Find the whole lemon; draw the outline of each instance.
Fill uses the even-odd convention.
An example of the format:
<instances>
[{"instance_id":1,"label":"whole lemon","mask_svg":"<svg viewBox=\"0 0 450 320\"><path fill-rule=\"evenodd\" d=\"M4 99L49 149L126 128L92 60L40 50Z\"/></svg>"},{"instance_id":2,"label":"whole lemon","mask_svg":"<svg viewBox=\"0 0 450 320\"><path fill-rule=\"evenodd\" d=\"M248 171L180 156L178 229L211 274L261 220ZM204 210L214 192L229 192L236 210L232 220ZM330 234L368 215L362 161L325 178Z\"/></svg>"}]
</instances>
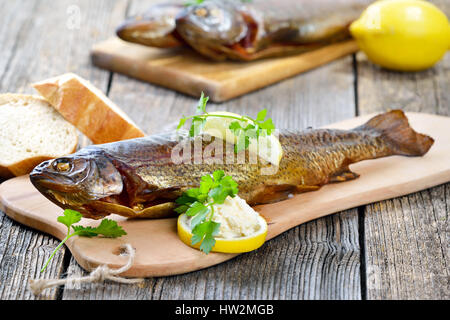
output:
<instances>
[{"instance_id":1,"label":"whole lemon","mask_svg":"<svg viewBox=\"0 0 450 320\"><path fill-rule=\"evenodd\" d=\"M356 40L360 48L372 62L386 68L403 71L417 71L427 69L439 61L450 47L450 27L448 19L444 13L431 3L420 0L380 0L370 5L362 14L360 18L352 23L350 27L350 32Z\"/></svg>"}]
</instances>

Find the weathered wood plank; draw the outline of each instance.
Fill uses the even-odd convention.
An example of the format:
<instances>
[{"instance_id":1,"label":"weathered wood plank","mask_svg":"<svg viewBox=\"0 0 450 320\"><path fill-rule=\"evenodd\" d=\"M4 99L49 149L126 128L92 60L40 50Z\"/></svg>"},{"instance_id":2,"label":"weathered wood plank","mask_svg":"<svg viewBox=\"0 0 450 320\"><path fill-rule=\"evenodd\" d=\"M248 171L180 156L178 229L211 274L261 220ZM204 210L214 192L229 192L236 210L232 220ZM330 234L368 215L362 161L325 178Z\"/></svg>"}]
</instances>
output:
<instances>
[{"instance_id":1,"label":"weathered wood plank","mask_svg":"<svg viewBox=\"0 0 450 320\"><path fill-rule=\"evenodd\" d=\"M28 279L37 277L48 278L60 277L63 270L63 261L65 249L57 253L45 272L40 275L39 269L44 265L45 261L56 246L58 242L51 237L42 234L21 225L8 218L3 212L0 212L0 300L19 299L32 299L33 295L28 289ZM55 299L58 292L58 289L50 289L40 299Z\"/></svg>"},{"instance_id":2,"label":"weathered wood plank","mask_svg":"<svg viewBox=\"0 0 450 320\"><path fill-rule=\"evenodd\" d=\"M372 299L450 299L448 265L449 261L448 244L448 209L450 205L450 183L401 198L374 204L367 207L365 214L367 285L367 298Z\"/></svg>"},{"instance_id":3,"label":"weathered wood plank","mask_svg":"<svg viewBox=\"0 0 450 320\"><path fill-rule=\"evenodd\" d=\"M360 297L359 274L358 216L355 209L350 211L317 220L293 229L268 243L258 251L244 255L222 265L185 275L147 280L143 286L128 286L112 284L88 285L80 289L66 288L63 298L115 299L240 298L246 299L261 298L295 299L302 298L334 298L351 299ZM406 197L369 206L364 213L364 227L367 232L365 239L368 298L448 298L448 254L447 219L450 195L448 184ZM252 114L264 106L268 106L276 123L281 127L302 128L310 125L317 126L354 115L351 85L351 63L346 60L295 78L253 94L213 108ZM39 52L45 51L41 44L33 44L39 34L58 24L53 20L46 22L42 11L37 18L28 19L43 3L37 1L21 4L19 16L16 2L2 2L2 12L7 12L5 24L0 24L0 41L3 45L0 54L0 90L30 92L28 82L69 70L75 71L88 78L101 88L106 88L104 73L91 68L87 60L64 57L66 63L85 61L85 66L61 69L56 62L41 58L31 63L35 71L23 71L27 66L17 56L33 60ZM450 96L446 92L449 85L448 57L435 69L418 74L408 75L380 71L358 56L358 85L361 113L380 111L389 103L408 104L408 109L448 114ZM0 299L27 299L31 297L26 288L27 279L37 276L39 267L55 246L53 239L20 226L0 214ZM111 96L151 133L160 131L162 121L173 125L181 113L190 114L195 100L115 74ZM60 59L56 52L70 46L62 41L51 41L48 58ZM62 251L45 274L50 277L60 276ZM94 9L87 11L90 25L94 23L102 29L106 20L98 19ZM72 259L68 275L84 273ZM57 290L49 290L43 298L55 298ZM87 55L88 49L79 44L79 54ZM105 36L92 31L97 41ZM56 6L64 17L63 3ZM46 68L53 70L54 74L45 73ZM382 100L391 91L391 99ZM28 267L37 269L27 274ZM362 96L362 89L370 92ZM418 232L409 230L421 227ZM79 7L88 6L83 1ZM374 80L380 85L371 85ZM350 101L351 109L346 105Z\"/></svg>"},{"instance_id":4,"label":"weathered wood plank","mask_svg":"<svg viewBox=\"0 0 450 320\"><path fill-rule=\"evenodd\" d=\"M450 295L449 287L448 214L450 206L450 183L404 197L374 204L367 206L363 214L365 235L364 240L365 252L364 263L366 267L366 294L368 299L448 299ZM438 65L429 70L416 73L402 73L383 70L369 63L361 52L357 57L359 110L360 114L383 111L389 108L401 108L405 110L450 115L450 96L448 92L450 85L450 54L446 56ZM441 0L434 2L450 16L450 2Z\"/></svg>"},{"instance_id":5,"label":"weathered wood plank","mask_svg":"<svg viewBox=\"0 0 450 320\"><path fill-rule=\"evenodd\" d=\"M39 273L38 266L43 264L43 254L50 252L50 248L56 245L56 241L50 237L39 234L13 221L0 211L0 300L9 299L27 299L32 298L32 294L27 290L27 279L34 277ZM15 71L11 67L11 62L21 51L20 47L23 43L23 38L31 31L33 21L29 18L33 15L37 5L37 1L29 1L25 3L2 1L0 5L5 19L0 25L0 43L2 43L2 50L0 50L0 88L2 92L20 90L15 84L6 82L4 78ZM43 276L48 277L58 277L62 271L64 250L61 250L55 257L49 269ZM52 299L56 297L57 289L47 291L45 298Z\"/></svg>"},{"instance_id":6,"label":"weathered wood plank","mask_svg":"<svg viewBox=\"0 0 450 320\"><path fill-rule=\"evenodd\" d=\"M200 271L178 276L147 279L143 285L91 284L76 288L68 286L64 290L63 299L360 299L360 276L357 209L354 209L299 226L270 241L257 251L242 255L228 262ZM225 109L232 112L254 115L265 106L269 113L279 128L298 128L315 127L354 116L355 112L352 66L352 59L348 57L326 66L223 104L209 104L209 110ZM192 114L196 100L183 95L120 75L114 74L109 97L117 103L149 134L174 129L181 115ZM86 274L72 258L68 270L68 276ZM149 3L132 2L130 9L131 14L145 8Z\"/></svg>"},{"instance_id":7,"label":"weathered wood plank","mask_svg":"<svg viewBox=\"0 0 450 320\"><path fill-rule=\"evenodd\" d=\"M124 285L111 283L87 284L80 286L66 286L62 299L167 299L171 300L182 299L356 299L360 297L359 269L359 253L357 221L357 210L350 210L343 213L316 220L293 229L266 243L262 248L216 266L188 274L169 277L150 278L140 285ZM78 276L86 274L72 258L68 271L68 276Z\"/></svg>"},{"instance_id":8,"label":"weathered wood plank","mask_svg":"<svg viewBox=\"0 0 450 320\"><path fill-rule=\"evenodd\" d=\"M68 1L32 0L24 2L12 1L0 1L3 18L0 28L0 42L2 46L0 53L0 92L18 92L33 93L29 83L69 71L74 71L90 80L101 89L106 90L110 73L90 67L89 54L89 47L110 33L123 16L127 4L126 0L110 1ZM58 243L55 239L22 226L6 217L4 213L0 213L0 299L33 299L32 295L27 287L30 278L48 278L61 277L65 267L63 259L65 252L64 248L56 255L52 263L44 273L40 274L39 270ZM40 299L57 299L58 288L44 292Z\"/></svg>"}]
</instances>

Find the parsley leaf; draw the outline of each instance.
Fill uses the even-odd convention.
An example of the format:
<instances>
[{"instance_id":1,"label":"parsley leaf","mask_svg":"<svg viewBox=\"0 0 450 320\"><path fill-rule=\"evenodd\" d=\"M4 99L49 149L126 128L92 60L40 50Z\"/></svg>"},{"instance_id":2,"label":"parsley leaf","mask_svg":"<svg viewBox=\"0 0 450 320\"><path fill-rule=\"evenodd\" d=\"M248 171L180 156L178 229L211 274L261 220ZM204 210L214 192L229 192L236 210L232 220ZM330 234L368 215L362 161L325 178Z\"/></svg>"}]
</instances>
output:
<instances>
[{"instance_id":1,"label":"parsley leaf","mask_svg":"<svg viewBox=\"0 0 450 320\"><path fill-rule=\"evenodd\" d=\"M214 246L216 241L214 237L216 235L219 233L220 224L213 221L207 221L197 225L193 230L192 245L201 242L200 250L208 254Z\"/></svg>"},{"instance_id":2,"label":"parsley leaf","mask_svg":"<svg viewBox=\"0 0 450 320\"><path fill-rule=\"evenodd\" d=\"M256 121L264 121L265 118L267 114L267 109L264 109L260 111L257 115Z\"/></svg>"},{"instance_id":3,"label":"parsley leaf","mask_svg":"<svg viewBox=\"0 0 450 320\"><path fill-rule=\"evenodd\" d=\"M238 194L238 185L231 176L226 176L223 170L216 170L211 176L209 174L202 176L199 188L192 188L185 191L175 202L180 205L174 210L180 214L184 213L191 218L190 222L193 235L191 241L193 245L201 241L200 250L208 254L214 246L215 242L215 235L219 233L220 224L212 220L214 213L214 205L219 204L223 204L227 196L234 197Z\"/></svg>"},{"instance_id":4,"label":"parsley leaf","mask_svg":"<svg viewBox=\"0 0 450 320\"><path fill-rule=\"evenodd\" d=\"M181 195L183 196L181 196L174 201L178 204L190 204L196 201L196 197L193 197L189 196L186 192Z\"/></svg>"},{"instance_id":5,"label":"parsley leaf","mask_svg":"<svg viewBox=\"0 0 450 320\"><path fill-rule=\"evenodd\" d=\"M62 223L68 227L70 230L71 225L80 221L82 217L81 213L80 213L77 211L69 209L65 209L63 213L63 216L59 216L57 219L58 222Z\"/></svg>"},{"instance_id":6,"label":"parsley leaf","mask_svg":"<svg viewBox=\"0 0 450 320\"><path fill-rule=\"evenodd\" d=\"M74 226L72 226L73 230L78 234L76 235L87 237L94 237L98 235L98 234L93 227Z\"/></svg>"},{"instance_id":7,"label":"parsley leaf","mask_svg":"<svg viewBox=\"0 0 450 320\"><path fill-rule=\"evenodd\" d=\"M246 116L237 116L221 114L210 114L206 112L206 105L209 100L209 97L205 97L204 93L202 92L196 108L196 115L181 118L177 127L178 131L185 125L188 120L191 120L191 124L189 130L189 137L195 137L201 133L208 117L215 117L233 119L228 128L230 129L237 138L237 142L234 147L235 153L237 153L243 150L248 149L252 139L257 139L261 136L271 135L275 128L275 126L271 118L267 118L267 109L263 109L258 112L256 119Z\"/></svg>"},{"instance_id":8,"label":"parsley leaf","mask_svg":"<svg viewBox=\"0 0 450 320\"><path fill-rule=\"evenodd\" d=\"M187 119L183 117L184 118L181 118L179 123L177 127L177 130L181 129L184 125L187 120Z\"/></svg>"},{"instance_id":9,"label":"parsley leaf","mask_svg":"<svg viewBox=\"0 0 450 320\"><path fill-rule=\"evenodd\" d=\"M208 190L214 185L214 181L212 177L209 175L204 175L206 176L202 176L200 185L199 190L200 193L204 194L208 193ZM218 181L220 179L216 179L214 176L214 179Z\"/></svg>"},{"instance_id":10,"label":"parsley leaf","mask_svg":"<svg viewBox=\"0 0 450 320\"><path fill-rule=\"evenodd\" d=\"M62 216L57 217L58 222L62 223L68 227L67 235L54 250L50 257L45 264L41 271L42 272L46 269L49 263L55 254L68 239L76 235L80 236L89 237L93 237L101 235L110 238L114 238L122 236L127 234L117 223L116 221L108 219L103 219L98 227L93 227L75 226L72 224L79 222L83 216L77 211L69 209L65 209ZM70 228L72 228L74 232L70 233Z\"/></svg>"},{"instance_id":11,"label":"parsley leaf","mask_svg":"<svg viewBox=\"0 0 450 320\"><path fill-rule=\"evenodd\" d=\"M222 179L225 175L224 171L222 170L215 170L217 171L213 172L213 179L216 181L221 181Z\"/></svg>"},{"instance_id":12,"label":"parsley leaf","mask_svg":"<svg viewBox=\"0 0 450 320\"><path fill-rule=\"evenodd\" d=\"M192 217L191 222L191 229L195 229L197 225L201 225L204 221L205 220L208 213L210 213L210 209L208 207L204 207L204 209L203 209L196 214L196 215Z\"/></svg>"},{"instance_id":13,"label":"parsley leaf","mask_svg":"<svg viewBox=\"0 0 450 320\"><path fill-rule=\"evenodd\" d=\"M184 4L186 7L200 4L204 2L204 0L189 0L184 3Z\"/></svg>"},{"instance_id":14,"label":"parsley leaf","mask_svg":"<svg viewBox=\"0 0 450 320\"><path fill-rule=\"evenodd\" d=\"M197 114L201 114L206 112L206 105L209 100L209 97L205 97L203 92L202 92L199 100L198 105L196 109Z\"/></svg>"},{"instance_id":15,"label":"parsley leaf","mask_svg":"<svg viewBox=\"0 0 450 320\"><path fill-rule=\"evenodd\" d=\"M206 119L196 116L194 116L192 122L189 132L190 137L192 137L196 136L200 134L206 122Z\"/></svg>"},{"instance_id":16,"label":"parsley leaf","mask_svg":"<svg viewBox=\"0 0 450 320\"><path fill-rule=\"evenodd\" d=\"M204 204L197 201L190 205L189 207L186 211L186 215L191 217L196 215L206 210L207 210L207 208Z\"/></svg>"},{"instance_id":17,"label":"parsley leaf","mask_svg":"<svg viewBox=\"0 0 450 320\"><path fill-rule=\"evenodd\" d=\"M100 224L100 225L95 228L93 228L93 232L97 233L97 235L101 235L108 238L114 238L122 236L128 234L121 228L123 227L118 226L117 222L113 220L107 219L103 219Z\"/></svg>"}]
</instances>

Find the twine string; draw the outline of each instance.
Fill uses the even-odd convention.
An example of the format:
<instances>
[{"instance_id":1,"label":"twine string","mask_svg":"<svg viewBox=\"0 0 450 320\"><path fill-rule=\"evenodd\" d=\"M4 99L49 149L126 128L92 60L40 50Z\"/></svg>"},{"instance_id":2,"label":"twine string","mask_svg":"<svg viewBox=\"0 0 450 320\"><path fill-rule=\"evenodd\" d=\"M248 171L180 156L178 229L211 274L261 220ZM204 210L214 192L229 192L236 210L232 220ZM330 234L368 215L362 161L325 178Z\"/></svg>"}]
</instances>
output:
<instances>
[{"instance_id":1,"label":"twine string","mask_svg":"<svg viewBox=\"0 0 450 320\"><path fill-rule=\"evenodd\" d=\"M126 264L117 269L111 269L106 265L100 265L87 276L81 277L76 276L63 279L31 279L29 285L31 290L34 295L39 295L45 289L63 285L72 284L72 285L84 283L102 282L108 280L119 283L130 284L138 283L145 280L142 278L137 278L131 279L118 276L120 274L129 270L133 264L135 257L135 249L129 244L124 244L122 247L128 256L128 260Z\"/></svg>"}]
</instances>

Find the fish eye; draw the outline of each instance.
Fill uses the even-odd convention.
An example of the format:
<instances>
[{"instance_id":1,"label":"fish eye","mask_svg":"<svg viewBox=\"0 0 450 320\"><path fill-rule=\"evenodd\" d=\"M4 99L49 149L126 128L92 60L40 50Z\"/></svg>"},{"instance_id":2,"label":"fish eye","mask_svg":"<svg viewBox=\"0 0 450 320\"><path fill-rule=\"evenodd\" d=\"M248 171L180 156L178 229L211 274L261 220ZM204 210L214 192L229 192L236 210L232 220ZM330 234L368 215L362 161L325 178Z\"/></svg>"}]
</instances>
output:
<instances>
[{"instance_id":1,"label":"fish eye","mask_svg":"<svg viewBox=\"0 0 450 320\"><path fill-rule=\"evenodd\" d=\"M205 17L208 13L208 12L205 8L201 7L196 9L195 9L194 13L196 13L194 14L200 17Z\"/></svg>"},{"instance_id":2,"label":"fish eye","mask_svg":"<svg viewBox=\"0 0 450 320\"><path fill-rule=\"evenodd\" d=\"M59 159L55 161L53 165L54 169L59 172L66 172L70 170L71 168L71 163L66 159Z\"/></svg>"},{"instance_id":3,"label":"fish eye","mask_svg":"<svg viewBox=\"0 0 450 320\"><path fill-rule=\"evenodd\" d=\"M217 25L221 23L225 19L223 9L220 8L215 6L209 5L202 5L204 6L199 6L194 9L193 12L194 16L196 17L205 23L207 23L213 25Z\"/></svg>"},{"instance_id":4,"label":"fish eye","mask_svg":"<svg viewBox=\"0 0 450 320\"><path fill-rule=\"evenodd\" d=\"M248 33L248 28L243 16L240 11L233 10L233 6L226 1L218 2L205 2L199 5L194 6L190 6L177 17L177 29L181 34L182 37L192 38L195 35L206 39L210 39L218 43L227 45L238 42Z\"/></svg>"}]
</instances>

